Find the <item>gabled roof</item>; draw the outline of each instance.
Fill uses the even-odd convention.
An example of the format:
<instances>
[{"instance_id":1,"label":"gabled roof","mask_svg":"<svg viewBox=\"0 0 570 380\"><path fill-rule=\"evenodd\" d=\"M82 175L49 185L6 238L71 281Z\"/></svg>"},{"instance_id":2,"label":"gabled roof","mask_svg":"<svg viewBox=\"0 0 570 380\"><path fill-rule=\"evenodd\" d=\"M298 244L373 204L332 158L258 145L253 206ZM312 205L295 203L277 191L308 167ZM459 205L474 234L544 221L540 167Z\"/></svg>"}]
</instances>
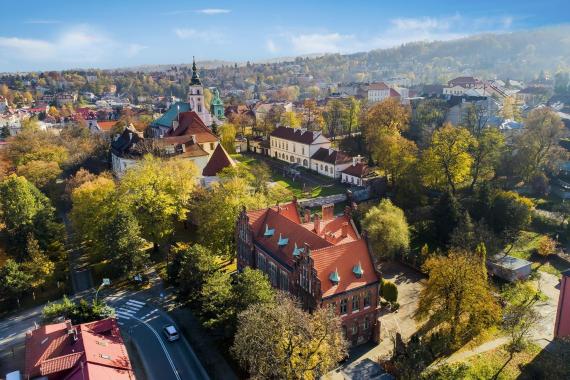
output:
<instances>
[{"instance_id":1,"label":"gabled roof","mask_svg":"<svg viewBox=\"0 0 570 380\"><path fill-rule=\"evenodd\" d=\"M316 139L322 135L321 132L314 131L310 131L303 129L280 126L274 130L271 134L272 137L281 138L287 140L304 144L309 144L313 143Z\"/></svg>"},{"instance_id":2,"label":"gabled roof","mask_svg":"<svg viewBox=\"0 0 570 380\"><path fill-rule=\"evenodd\" d=\"M165 135L165 137L181 136L186 135L195 135L198 143L215 142L219 139L215 136L211 131L203 122L198 114L195 111L181 112L178 119L179 121L179 125L175 130L170 124L170 128Z\"/></svg>"},{"instance_id":3,"label":"gabled roof","mask_svg":"<svg viewBox=\"0 0 570 380\"><path fill-rule=\"evenodd\" d=\"M337 150L324 148L319 148L313 155L310 159L320 161L335 165L337 165L352 162L352 157L345 153Z\"/></svg>"},{"instance_id":4,"label":"gabled roof","mask_svg":"<svg viewBox=\"0 0 570 380\"><path fill-rule=\"evenodd\" d=\"M318 235L314 228L314 221L301 224L295 201L279 208L275 207L262 210L251 211L247 213L255 242L285 265L292 266L295 260L300 254L299 249L308 244L310 248L310 252L321 286L323 297L328 297L346 291L377 282L378 278L366 241L362 239L354 227L349 216L345 215L334 217L330 219L320 220L320 231ZM337 285L332 284L329 276L337 270L339 281ZM352 272L358 264L361 268L363 273L359 278ZM267 229L274 229L273 235L265 234ZM287 244L280 246L278 242L282 242L287 238ZM343 236L343 229L347 233Z\"/></svg>"},{"instance_id":5,"label":"gabled roof","mask_svg":"<svg viewBox=\"0 0 570 380\"><path fill-rule=\"evenodd\" d=\"M33 378L39 376L48 376L52 378L80 379L85 380L114 379L135 379L125 346L114 318L102 320L74 326L66 322L42 326L28 333L26 337L25 368L25 378ZM77 339L68 333L69 326L75 331Z\"/></svg>"},{"instance_id":6,"label":"gabled roof","mask_svg":"<svg viewBox=\"0 0 570 380\"><path fill-rule=\"evenodd\" d=\"M383 82L375 82L377 83L372 83L366 88L369 90L389 90L390 87L388 86Z\"/></svg>"},{"instance_id":7,"label":"gabled roof","mask_svg":"<svg viewBox=\"0 0 570 380\"><path fill-rule=\"evenodd\" d=\"M223 169L231 166L235 166L235 162L231 158L222 146L221 144L218 144L207 164L204 168L202 174L204 176L215 176Z\"/></svg>"},{"instance_id":8,"label":"gabled roof","mask_svg":"<svg viewBox=\"0 0 570 380\"><path fill-rule=\"evenodd\" d=\"M371 256L370 257L367 244L364 238L347 243L332 246L321 249L312 250L311 254L318 277L321 283L321 290L324 298L377 282L378 278L374 268ZM329 279L330 274L337 270L340 281L335 285ZM359 264L359 261L364 273L358 278L353 272L354 266Z\"/></svg>"},{"instance_id":9,"label":"gabled roof","mask_svg":"<svg viewBox=\"0 0 570 380\"><path fill-rule=\"evenodd\" d=\"M361 163L357 163L355 164L350 166L343 170L342 173L356 177L362 178L369 174L369 168L367 164Z\"/></svg>"}]
</instances>

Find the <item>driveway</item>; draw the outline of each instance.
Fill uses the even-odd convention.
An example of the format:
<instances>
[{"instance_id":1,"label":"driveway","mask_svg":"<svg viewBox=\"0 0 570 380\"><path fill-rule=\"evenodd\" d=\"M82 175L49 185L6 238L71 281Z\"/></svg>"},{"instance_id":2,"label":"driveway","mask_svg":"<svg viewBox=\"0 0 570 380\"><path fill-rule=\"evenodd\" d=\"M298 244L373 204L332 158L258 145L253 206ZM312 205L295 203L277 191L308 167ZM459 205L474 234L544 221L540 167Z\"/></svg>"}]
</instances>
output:
<instances>
[{"instance_id":1,"label":"driveway","mask_svg":"<svg viewBox=\"0 0 570 380\"><path fill-rule=\"evenodd\" d=\"M330 379L355 379L368 378L370 371L374 371L378 375L373 378L386 378L387 374L378 371L379 367L376 363L379 358L389 357L393 348L392 337L399 332L405 341L416 332L418 327L413 318L418 306L420 292L423 286L424 275L398 262L389 262L380 264L379 268L384 279L395 283L398 289L398 300L400 307L398 311L382 313L380 317L381 329L381 343L376 345L370 343L353 348L350 352L350 360L341 368L328 374ZM372 368L373 363L378 368Z\"/></svg>"}]
</instances>

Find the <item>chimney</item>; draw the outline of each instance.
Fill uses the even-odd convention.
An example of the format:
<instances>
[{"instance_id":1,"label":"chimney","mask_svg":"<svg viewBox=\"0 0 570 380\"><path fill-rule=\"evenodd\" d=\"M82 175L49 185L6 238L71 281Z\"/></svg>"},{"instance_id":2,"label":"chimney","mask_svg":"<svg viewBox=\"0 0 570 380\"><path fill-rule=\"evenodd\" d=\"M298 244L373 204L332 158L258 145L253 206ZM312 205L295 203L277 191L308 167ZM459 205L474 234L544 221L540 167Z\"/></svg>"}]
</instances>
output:
<instances>
[{"instance_id":1,"label":"chimney","mask_svg":"<svg viewBox=\"0 0 570 380\"><path fill-rule=\"evenodd\" d=\"M174 131L175 130L178 128L179 124L180 123L176 120L175 119L172 123L172 127Z\"/></svg>"},{"instance_id":2,"label":"chimney","mask_svg":"<svg viewBox=\"0 0 570 380\"><path fill-rule=\"evenodd\" d=\"M322 219L324 220L328 220L333 219L334 215L334 204L326 204L322 205Z\"/></svg>"},{"instance_id":3,"label":"chimney","mask_svg":"<svg viewBox=\"0 0 570 380\"><path fill-rule=\"evenodd\" d=\"M331 155L334 151L334 149L330 148L328 148L328 154Z\"/></svg>"},{"instance_id":4,"label":"chimney","mask_svg":"<svg viewBox=\"0 0 570 380\"><path fill-rule=\"evenodd\" d=\"M309 208L305 208L304 211L304 223L309 223L311 218L311 212Z\"/></svg>"},{"instance_id":5,"label":"chimney","mask_svg":"<svg viewBox=\"0 0 570 380\"><path fill-rule=\"evenodd\" d=\"M182 152L185 153L186 151L186 145L185 144L181 144Z\"/></svg>"},{"instance_id":6,"label":"chimney","mask_svg":"<svg viewBox=\"0 0 570 380\"><path fill-rule=\"evenodd\" d=\"M197 143L196 136L197 135L193 134L191 136L191 141L195 144Z\"/></svg>"},{"instance_id":7,"label":"chimney","mask_svg":"<svg viewBox=\"0 0 570 380\"><path fill-rule=\"evenodd\" d=\"M65 323L67 332L69 333L67 334L71 333L72 327L72 325L71 320L66 320Z\"/></svg>"},{"instance_id":8,"label":"chimney","mask_svg":"<svg viewBox=\"0 0 570 380\"><path fill-rule=\"evenodd\" d=\"M341 237L344 238L348 236L348 222L343 222L341 228Z\"/></svg>"},{"instance_id":9,"label":"chimney","mask_svg":"<svg viewBox=\"0 0 570 380\"><path fill-rule=\"evenodd\" d=\"M302 252L308 256L310 256L310 246L309 244L305 242L304 245L304 252Z\"/></svg>"},{"instance_id":10,"label":"chimney","mask_svg":"<svg viewBox=\"0 0 570 380\"><path fill-rule=\"evenodd\" d=\"M314 217L314 229L316 234L319 235L320 235L321 230L321 226L320 219L317 213Z\"/></svg>"},{"instance_id":11,"label":"chimney","mask_svg":"<svg viewBox=\"0 0 570 380\"><path fill-rule=\"evenodd\" d=\"M351 213L352 211L351 207L347 205L346 207L345 205L344 211L344 215L349 218L351 217Z\"/></svg>"}]
</instances>

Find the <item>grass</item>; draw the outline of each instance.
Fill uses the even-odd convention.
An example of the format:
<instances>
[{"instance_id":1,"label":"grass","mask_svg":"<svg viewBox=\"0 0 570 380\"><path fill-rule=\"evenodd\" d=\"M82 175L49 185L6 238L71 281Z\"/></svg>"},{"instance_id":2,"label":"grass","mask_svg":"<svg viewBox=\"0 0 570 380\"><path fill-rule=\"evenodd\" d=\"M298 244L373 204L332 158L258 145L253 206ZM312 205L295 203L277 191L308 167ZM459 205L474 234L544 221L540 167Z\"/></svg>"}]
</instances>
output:
<instances>
[{"instance_id":1,"label":"grass","mask_svg":"<svg viewBox=\"0 0 570 380\"><path fill-rule=\"evenodd\" d=\"M540 240L544 235L537 233L538 232L523 231L513 247L509 253L511 255L515 257L527 260L532 262L532 268L540 271L558 276L560 276L562 271L570 268L570 266L563 260L556 255L552 255L545 257L540 256L536 251L538 247Z\"/></svg>"}]
</instances>

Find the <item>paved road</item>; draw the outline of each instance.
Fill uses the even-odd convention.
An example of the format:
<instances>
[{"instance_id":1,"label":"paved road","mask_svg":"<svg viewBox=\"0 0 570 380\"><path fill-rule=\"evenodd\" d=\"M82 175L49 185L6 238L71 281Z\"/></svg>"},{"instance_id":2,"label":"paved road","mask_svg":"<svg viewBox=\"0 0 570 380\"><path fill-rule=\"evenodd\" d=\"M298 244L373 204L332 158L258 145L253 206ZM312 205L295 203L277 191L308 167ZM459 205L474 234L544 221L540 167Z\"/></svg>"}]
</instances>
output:
<instances>
[{"instance_id":1,"label":"paved road","mask_svg":"<svg viewBox=\"0 0 570 380\"><path fill-rule=\"evenodd\" d=\"M159 308L136 299L127 297L118 297L108 303L115 308L120 329L126 338L132 340L137 349L147 375L148 379L173 380L200 380L209 378L185 337L181 335L181 339L174 342L167 341L162 333L162 328L167 325L176 325L167 314Z\"/></svg>"}]
</instances>

